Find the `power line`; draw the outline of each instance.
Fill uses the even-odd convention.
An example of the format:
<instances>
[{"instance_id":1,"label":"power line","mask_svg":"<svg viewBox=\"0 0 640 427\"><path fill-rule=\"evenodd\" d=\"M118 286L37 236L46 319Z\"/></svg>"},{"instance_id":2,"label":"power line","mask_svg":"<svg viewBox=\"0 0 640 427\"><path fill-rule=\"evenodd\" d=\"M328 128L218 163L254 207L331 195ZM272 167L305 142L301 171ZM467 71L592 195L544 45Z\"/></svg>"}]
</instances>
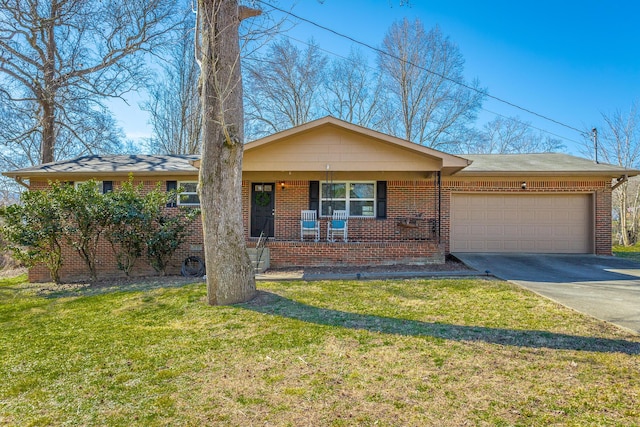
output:
<instances>
[{"instance_id":1,"label":"power line","mask_svg":"<svg viewBox=\"0 0 640 427\"><path fill-rule=\"evenodd\" d=\"M499 97L490 94L486 92L450 78L443 74L415 64L411 62L398 57L383 50L325 26L275 6L263 0L256 0L260 3L273 9L281 12L301 21L308 23L323 30L379 53L390 57L393 59L403 62L460 86L517 109L542 119L577 132L583 136L586 132L577 128L526 108Z\"/></svg>"},{"instance_id":2,"label":"power line","mask_svg":"<svg viewBox=\"0 0 640 427\"><path fill-rule=\"evenodd\" d=\"M538 127L534 126L530 123L522 121L513 117L508 117L500 113L481 107L480 109L484 111L499 117L509 120L513 121L520 124L544 133L551 135L564 140L578 144L582 144L582 142L572 139ZM587 133L583 131L581 132L584 136Z\"/></svg>"},{"instance_id":3,"label":"power line","mask_svg":"<svg viewBox=\"0 0 640 427\"><path fill-rule=\"evenodd\" d=\"M516 118L505 116L505 115L488 109L484 107L480 107L479 109L486 112L499 117L516 122L527 127L563 140L577 144L582 144L582 142L569 138L539 127L535 126L529 122L525 122ZM328 54L347 61L352 61L349 57L337 53L317 45L316 46L319 50ZM300 44L310 47L313 46L308 42L285 33L283 36ZM367 64L364 65L371 70L375 70L374 68ZM586 132L581 132L582 135L586 135Z\"/></svg>"}]
</instances>

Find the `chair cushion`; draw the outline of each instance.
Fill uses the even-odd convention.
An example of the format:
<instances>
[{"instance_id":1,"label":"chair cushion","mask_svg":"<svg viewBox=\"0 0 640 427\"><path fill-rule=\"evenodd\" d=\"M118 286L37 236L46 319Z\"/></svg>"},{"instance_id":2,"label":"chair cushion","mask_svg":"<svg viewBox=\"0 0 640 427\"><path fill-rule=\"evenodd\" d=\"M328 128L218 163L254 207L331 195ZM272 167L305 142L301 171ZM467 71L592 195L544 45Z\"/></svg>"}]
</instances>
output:
<instances>
[{"instance_id":1,"label":"chair cushion","mask_svg":"<svg viewBox=\"0 0 640 427\"><path fill-rule=\"evenodd\" d=\"M315 228L316 226L316 221L303 221L303 228Z\"/></svg>"},{"instance_id":2,"label":"chair cushion","mask_svg":"<svg viewBox=\"0 0 640 427\"><path fill-rule=\"evenodd\" d=\"M345 227L345 221L343 220L332 220L332 228L335 229L341 229Z\"/></svg>"}]
</instances>

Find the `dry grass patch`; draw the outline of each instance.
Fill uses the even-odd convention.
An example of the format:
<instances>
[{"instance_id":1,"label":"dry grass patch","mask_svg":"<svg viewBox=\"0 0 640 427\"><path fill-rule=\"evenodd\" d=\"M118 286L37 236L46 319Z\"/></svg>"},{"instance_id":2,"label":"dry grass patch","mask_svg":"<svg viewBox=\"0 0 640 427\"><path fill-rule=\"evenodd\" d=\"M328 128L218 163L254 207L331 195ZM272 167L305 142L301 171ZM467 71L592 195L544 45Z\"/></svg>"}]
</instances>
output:
<instances>
[{"instance_id":1,"label":"dry grass patch","mask_svg":"<svg viewBox=\"0 0 640 427\"><path fill-rule=\"evenodd\" d=\"M204 301L205 290L202 284L94 294L90 289L43 294L17 281L0 285L0 323L3 333L0 350L0 422L9 425L346 425L634 425L640 418L640 339L612 326L582 315L503 282L486 280L412 280L367 282L349 281L324 282L262 283L259 297L249 303L231 307L208 307Z\"/></svg>"}]
</instances>

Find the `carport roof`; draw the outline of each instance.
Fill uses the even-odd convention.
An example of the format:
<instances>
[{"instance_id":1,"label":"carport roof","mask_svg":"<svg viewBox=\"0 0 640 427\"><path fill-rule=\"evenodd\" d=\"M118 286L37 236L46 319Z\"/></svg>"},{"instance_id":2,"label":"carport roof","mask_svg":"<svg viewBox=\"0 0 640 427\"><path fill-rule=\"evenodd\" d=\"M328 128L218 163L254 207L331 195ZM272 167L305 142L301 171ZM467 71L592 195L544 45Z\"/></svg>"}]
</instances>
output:
<instances>
[{"instance_id":1,"label":"carport roof","mask_svg":"<svg viewBox=\"0 0 640 427\"><path fill-rule=\"evenodd\" d=\"M541 153L539 154L466 154L461 157L471 160L471 164L456 174L460 176L469 175L529 175L533 174L552 175L595 175L617 177L624 175L631 176L640 175L640 171L603 163L596 163L590 160L562 153Z\"/></svg>"}]
</instances>

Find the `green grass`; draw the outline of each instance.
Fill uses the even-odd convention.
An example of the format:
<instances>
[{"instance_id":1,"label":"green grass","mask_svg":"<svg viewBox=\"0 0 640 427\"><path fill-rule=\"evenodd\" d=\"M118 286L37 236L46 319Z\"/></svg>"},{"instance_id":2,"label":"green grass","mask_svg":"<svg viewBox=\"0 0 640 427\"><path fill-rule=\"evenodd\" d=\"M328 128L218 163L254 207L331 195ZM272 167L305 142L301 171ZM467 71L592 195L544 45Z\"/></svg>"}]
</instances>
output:
<instances>
[{"instance_id":1,"label":"green grass","mask_svg":"<svg viewBox=\"0 0 640 427\"><path fill-rule=\"evenodd\" d=\"M620 329L579 314L501 281L486 280L440 280L261 283L259 296L250 303L229 307L206 306L204 285L168 286L128 286L99 293L94 288L62 289L25 283L23 278L0 280L0 425L38 426L61 425L159 426L242 425L312 425L341 426L364 425L637 425L640 421L640 339Z\"/></svg>"},{"instance_id":2,"label":"green grass","mask_svg":"<svg viewBox=\"0 0 640 427\"><path fill-rule=\"evenodd\" d=\"M613 254L619 257L629 259L633 261L640 262L640 244L635 244L637 245L630 246L614 245L612 249Z\"/></svg>"}]
</instances>

